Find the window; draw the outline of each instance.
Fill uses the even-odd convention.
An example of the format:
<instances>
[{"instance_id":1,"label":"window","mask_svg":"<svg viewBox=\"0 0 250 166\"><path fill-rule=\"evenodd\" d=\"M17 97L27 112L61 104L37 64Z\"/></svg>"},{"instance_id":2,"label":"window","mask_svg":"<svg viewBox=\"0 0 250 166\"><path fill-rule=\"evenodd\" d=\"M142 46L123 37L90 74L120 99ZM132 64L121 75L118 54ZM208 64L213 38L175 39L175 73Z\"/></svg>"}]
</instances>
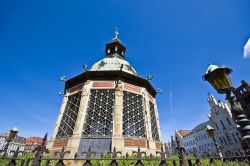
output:
<instances>
[{"instance_id":1,"label":"window","mask_svg":"<svg viewBox=\"0 0 250 166\"><path fill-rule=\"evenodd\" d=\"M231 125L231 123L229 119L227 117L226 119L228 123L230 127Z\"/></svg>"},{"instance_id":2,"label":"window","mask_svg":"<svg viewBox=\"0 0 250 166\"><path fill-rule=\"evenodd\" d=\"M78 114L81 97L81 93L79 93L69 96L67 101L63 115L59 126L58 132L56 136L56 138L67 138L72 136L75 126L75 124L77 117Z\"/></svg>"},{"instance_id":3,"label":"window","mask_svg":"<svg viewBox=\"0 0 250 166\"><path fill-rule=\"evenodd\" d=\"M157 121L155 113L154 104L150 101L149 100L150 110L150 115L151 125L152 137L154 140L158 140L159 142L159 134L158 132Z\"/></svg>"},{"instance_id":4,"label":"window","mask_svg":"<svg viewBox=\"0 0 250 166\"><path fill-rule=\"evenodd\" d=\"M141 137L145 137L145 120L144 115L143 100L143 96L125 91L124 90L123 103L123 135L126 136Z\"/></svg>"},{"instance_id":5,"label":"window","mask_svg":"<svg viewBox=\"0 0 250 166\"><path fill-rule=\"evenodd\" d=\"M220 137L219 137L222 144L223 144L223 139Z\"/></svg>"},{"instance_id":6,"label":"window","mask_svg":"<svg viewBox=\"0 0 250 166\"><path fill-rule=\"evenodd\" d=\"M226 145L227 145L227 141L226 141L225 137L222 137L225 144Z\"/></svg>"},{"instance_id":7,"label":"window","mask_svg":"<svg viewBox=\"0 0 250 166\"><path fill-rule=\"evenodd\" d=\"M236 144L237 142L238 144L238 141L235 134L233 133L232 132L232 136Z\"/></svg>"},{"instance_id":8,"label":"window","mask_svg":"<svg viewBox=\"0 0 250 166\"><path fill-rule=\"evenodd\" d=\"M216 129L219 130L219 128L217 124L218 123L215 123Z\"/></svg>"},{"instance_id":9,"label":"window","mask_svg":"<svg viewBox=\"0 0 250 166\"><path fill-rule=\"evenodd\" d=\"M220 122L224 130L225 126L224 124L221 119Z\"/></svg>"},{"instance_id":10,"label":"window","mask_svg":"<svg viewBox=\"0 0 250 166\"><path fill-rule=\"evenodd\" d=\"M236 134L237 139L238 137L238 142L241 142L241 137L237 131Z\"/></svg>"},{"instance_id":11,"label":"window","mask_svg":"<svg viewBox=\"0 0 250 166\"><path fill-rule=\"evenodd\" d=\"M86 117L83 129L83 135L86 136L104 137L112 134L113 124L112 125L113 114L114 100L115 96L114 94L114 90L108 90L92 89L90 99L88 105Z\"/></svg>"}]
</instances>

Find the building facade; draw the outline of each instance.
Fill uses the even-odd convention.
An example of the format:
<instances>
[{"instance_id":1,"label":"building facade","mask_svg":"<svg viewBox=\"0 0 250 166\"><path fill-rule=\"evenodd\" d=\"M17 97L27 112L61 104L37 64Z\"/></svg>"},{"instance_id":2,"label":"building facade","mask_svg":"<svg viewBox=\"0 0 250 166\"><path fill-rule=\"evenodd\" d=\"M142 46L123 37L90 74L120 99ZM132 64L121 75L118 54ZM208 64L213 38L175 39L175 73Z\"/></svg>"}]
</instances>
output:
<instances>
[{"instance_id":1,"label":"building facade","mask_svg":"<svg viewBox=\"0 0 250 166\"><path fill-rule=\"evenodd\" d=\"M234 156L234 155L238 156L242 153L243 149L241 147L241 141L240 134L234 121L232 118L232 115L230 111L230 104L225 102L219 101L218 101L211 95L209 95L208 100L209 103L211 108L210 111L209 115L209 119L216 132L216 139L218 143L221 147L223 153L227 156Z\"/></svg>"},{"instance_id":2,"label":"building facade","mask_svg":"<svg viewBox=\"0 0 250 166\"><path fill-rule=\"evenodd\" d=\"M76 154L79 156L90 148L97 153L104 153L110 151L115 147L124 154L127 152L131 153L139 147L148 153L155 153L161 146L161 135L156 100L155 101L156 91L148 80L140 77L134 69L124 58L126 49L117 37L107 44L105 49L106 57L93 65L90 70L85 68L85 72L75 77L70 79L65 82L65 92L63 102L54 129L52 137L47 146L51 152L57 151L63 147L70 151L71 158Z\"/></svg>"},{"instance_id":3,"label":"building facade","mask_svg":"<svg viewBox=\"0 0 250 166\"><path fill-rule=\"evenodd\" d=\"M192 132L190 132L190 133L183 137L182 140L183 147L185 148L186 155L194 155L194 150L198 151L197 150L197 148L195 139Z\"/></svg>"},{"instance_id":4,"label":"building facade","mask_svg":"<svg viewBox=\"0 0 250 166\"><path fill-rule=\"evenodd\" d=\"M184 139L183 138L192 132L190 131L192 130L179 130L177 131L176 129L175 134L175 136L171 136L171 148L172 154L173 154L177 155L178 151L177 153L177 144L176 139L177 137L180 142L180 146L183 147L184 147L184 141L183 143Z\"/></svg>"},{"instance_id":5,"label":"building facade","mask_svg":"<svg viewBox=\"0 0 250 166\"><path fill-rule=\"evenodd\" d=\"M193 155L195 154L200 157L205 157L209 153L213 156L217 156L217 151L214 144L213 140L207 134L206 129L208 125L213 127L215 130L215 137L216 141L219 145L222 152L224 156L239 156L243 151L241 147L240 139L240 135L238 131L235 123L232 118L230 111L230 106L227 102L218 101L211 95L208 96L208 102L211 108L208 115L209 120L200 124L193 128L191 132L181 137L181 142L186 151L186 155Z\"/></svg>"},{"instance_id":6,"label":"building facade","mask_svg":"<svg viewBox=\"0 0 250 166\"><path fill-rule=\"evenodd\" d=\"M8 155L12 154L12 151L16 151L19 146L19 151L24 152L25 146L25 139L24 137L16 136L10 143L8 147L7 154L10 154ZM6 139L8 138L9 133L4 133L6 134L1 134L0 137L0 149L2 149L3 150L6 145L7 141L6 143Z\"/></svg>"},{"instance_id":7,"label":"building facade","mask_svg":"<svg viewBox=\"0 0 250 166\"><path fill-rule=\"evenodd\" d=\"M213 142L212 138L210 138L207 134L207 133L206 129L208 125L211 126L211 122L210 121L206 121L196 126L192 131L192 135L195 141L195 146L194 150L196 150L198 156L200 157L204 157L208 156L208 152L212 152L210 153L214 156L216 156L216 149Z\"/></svg>"},{"instance_id":8,"label":"building facade","mask_svg":"<svg viewBox=\"0 0 250 166\"><path fill-rule=\"evenodd\" d=\"M25 146L24 151L27 152L32 152L36 147L42 143L43 139L44 138L38 137L28 137L26 138L25 139Z\"/></svg>"}]
</instances>

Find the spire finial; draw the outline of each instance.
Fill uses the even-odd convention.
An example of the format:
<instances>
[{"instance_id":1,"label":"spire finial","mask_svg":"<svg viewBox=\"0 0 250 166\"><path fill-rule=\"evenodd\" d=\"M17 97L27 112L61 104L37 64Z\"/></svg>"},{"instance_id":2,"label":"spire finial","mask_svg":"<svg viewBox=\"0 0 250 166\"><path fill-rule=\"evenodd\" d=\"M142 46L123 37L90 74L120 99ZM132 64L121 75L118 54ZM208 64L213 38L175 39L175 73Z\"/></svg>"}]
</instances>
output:
<instances>
[{"instance_id":1,"label":"spire finial","mask_svg":"<svg viewBox=\"0 0 250 166\"><path fill-rule=\"evenodd\" d=\"M117 39L119 34L119 29L116 25L115 30L115 39Z\"/></svg>"}]
</instances>

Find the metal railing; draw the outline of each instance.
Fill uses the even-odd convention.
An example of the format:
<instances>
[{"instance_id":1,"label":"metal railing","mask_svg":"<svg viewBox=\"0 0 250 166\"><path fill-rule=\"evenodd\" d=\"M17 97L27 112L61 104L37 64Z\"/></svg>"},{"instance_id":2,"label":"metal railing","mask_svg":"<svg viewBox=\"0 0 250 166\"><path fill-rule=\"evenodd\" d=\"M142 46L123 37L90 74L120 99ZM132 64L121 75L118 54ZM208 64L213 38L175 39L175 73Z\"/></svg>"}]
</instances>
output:
<instances>
[{"instance_id":1,"label":"metal railing","mask_svg":"<svg viewBox=\"0 0 250 166\"><path fill-rule=\"evenodd\" d=\"M46 148L47 133L43 139L43 142L34 149L33 154L34 157L23 158L17 157L20 152L18 147L16 151L12 151L13 155L9 157L4 156L0 158L0 166L63 166L69 165L78 166L103 166L107 165L112 166L148 166L146 165L153 166L204 166L209 165L222 166L226 165L239 166L249 166L250 164L249 160L250 156L241 156L209 158L205 158L199 159L195 154L195 157L186 157L184 153L182 148L177 148L178 152L178 156L169 156L164 150L162 145L161 150L156 152L156 156L150 155L149 156L138 147L137 151L133 151L133 155L129 157L128 153L124 156L121 155L121 151L117 151L115 146L112 151L105 154L96 155L90 148L85 152L81 154L76 154L74 158L66 158L64 154L70 153L70 151L65 151L64 147L59 151L55 153L60 157L54 158L46 157L45 153L49 152Z\"/></svg>"},{"instance_id":2,"label":"metal railing","mask_svg":"<svg viewBox=\"0 0 250 166\"><path fill-rule=\"evenodd\" d=\"M85 166L100 165L100 166L104 165L117 166L121 165L134 166L145 166L149 165L156 166L198 166L215 165L219 165L223 166L225 165L246 166L250 164L249 160L248 160L250 156L238 156L228 157L221 159L220 157L216 158L201 158L203 159L196 158L192 158L177 156L173 158L165 153L162 147L161 151L158 151L156 156L151 155L147 156L146 153L141 151L138 146L138 150L133 152L134 156L125 155L127 156L117 156L121 154L121 152L116 150L116 148L113 149L113 151L106 154L102 154L98 156L90 149L86 152L84 152L85 157L81 158L65 158L64 155L70 152L69 151L65 151L63 147L60 152L56 152L60 156L57 158L49 158L43 157L44 153L40 153L41 155L37 155L40 151L36 151L34 158L28 158L24 159L20 158L17 158L18 151L15 151L14 155L10 157L4 157L0 158L0 165L17 166L15 165L24 166L64 166L68 165Z\"/></svg>"}]
</instances>

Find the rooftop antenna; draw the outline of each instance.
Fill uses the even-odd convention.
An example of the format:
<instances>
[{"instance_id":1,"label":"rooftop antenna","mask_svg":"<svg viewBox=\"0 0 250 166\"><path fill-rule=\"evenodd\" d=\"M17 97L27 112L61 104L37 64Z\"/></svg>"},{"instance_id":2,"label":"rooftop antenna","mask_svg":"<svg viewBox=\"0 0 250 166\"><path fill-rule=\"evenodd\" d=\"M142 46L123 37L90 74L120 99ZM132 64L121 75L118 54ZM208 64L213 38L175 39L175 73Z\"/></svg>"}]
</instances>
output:
<instances>
[{"instance_id":1,"label":"rooftop antenna","mask_svg":"<svg viewBox=\"0 0 250 166\"><path fill-rule=\"evenodd\" d=\"M172 118L172 123L174 128L176 128L177 124L176 126L176 122L174 117L173 106L172 93L172 86L170 85L169 99L170 106L170 110Z\"/></svg>"},{"instance_id":2,"label":"rooftop antenna","mask_svg":"<svg viewBox=\"0 0 250 166\"><path fill-rule=\"evenodd\" d=\"M118 39L119 31L118 27L116 25L115 30L115 39Z\"/></svg>"}]
</instances>

